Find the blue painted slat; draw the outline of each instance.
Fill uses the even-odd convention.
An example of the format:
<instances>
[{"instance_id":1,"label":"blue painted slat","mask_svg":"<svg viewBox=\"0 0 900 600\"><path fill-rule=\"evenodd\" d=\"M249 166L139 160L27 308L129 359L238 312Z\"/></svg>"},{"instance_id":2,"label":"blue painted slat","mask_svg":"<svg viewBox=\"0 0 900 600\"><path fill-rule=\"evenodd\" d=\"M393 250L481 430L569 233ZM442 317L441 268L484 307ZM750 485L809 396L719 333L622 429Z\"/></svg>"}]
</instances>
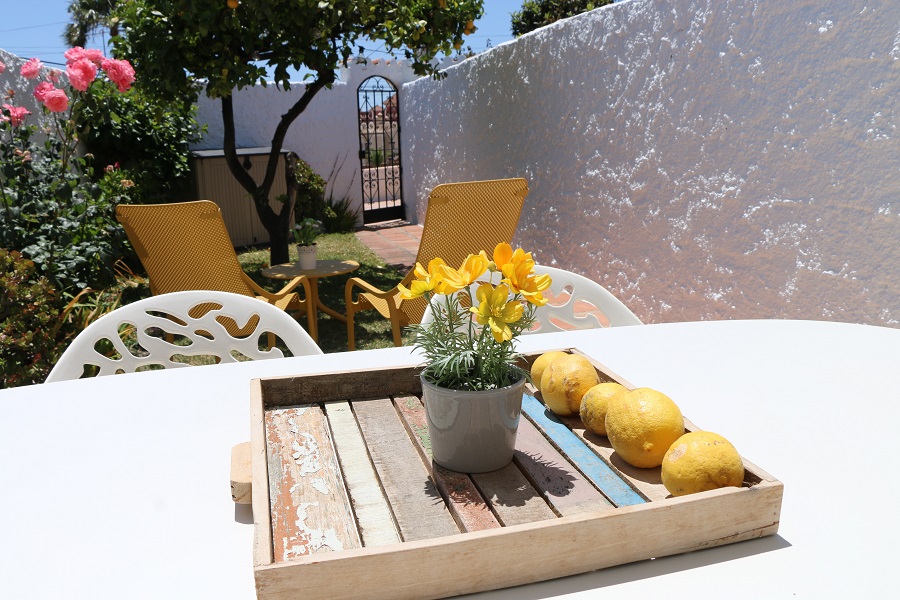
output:
<instances>
[{"instance_id":1,"label":"blue painted slat","mask_svg":"<svg viewBox=\"0 0 900 600\"><path fill-rule=\"evenodd\" d=\"M601 458L596 454L565 425L561 422L538 400L526 393L523 398L523 410L548 436L589 479L593 481L615 506L625 506L646 503L645 499L632 488Z\"/></svg>"}]
</instances>

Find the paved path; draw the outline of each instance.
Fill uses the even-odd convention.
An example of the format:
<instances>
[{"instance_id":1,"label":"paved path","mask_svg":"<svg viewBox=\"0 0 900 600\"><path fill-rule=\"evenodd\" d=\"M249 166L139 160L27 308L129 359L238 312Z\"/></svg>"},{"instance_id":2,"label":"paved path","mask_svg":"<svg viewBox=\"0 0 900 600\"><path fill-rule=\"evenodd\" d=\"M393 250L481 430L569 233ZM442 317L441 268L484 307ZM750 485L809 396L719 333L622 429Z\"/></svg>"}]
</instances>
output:
<instances>
[{"instance_id":1,"label":"paved path","mask_svg":"<svg viewBox=\"0 0 900 600\"><path fill-rule=\"evenodd\" d=\"M422 229L421 225L412 225L405 222L395 222L387 224L379 224L375 226L367 226L355 233L357 239L375 252L388 264L397 268L405 273L414 266L421 238Z\"/></svg>"}]
</instances>

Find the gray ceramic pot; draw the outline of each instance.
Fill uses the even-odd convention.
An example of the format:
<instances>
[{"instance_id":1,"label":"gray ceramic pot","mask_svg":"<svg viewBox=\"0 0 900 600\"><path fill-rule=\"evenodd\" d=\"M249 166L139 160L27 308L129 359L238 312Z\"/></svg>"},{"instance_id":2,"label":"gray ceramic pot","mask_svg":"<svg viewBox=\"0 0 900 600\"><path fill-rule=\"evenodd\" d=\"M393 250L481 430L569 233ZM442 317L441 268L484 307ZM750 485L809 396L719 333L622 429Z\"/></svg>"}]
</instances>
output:
<instances>
[{"instance_id":1,"label":"gray ceramic pot","mask_svg":"<svg viewBox=\"0 0 900 600\"><path fill-rule=\"evenodd\" d=\"M496 390L482 391L459 391L435 386L420 376L433 457L436 463L450 470L467 473L477 473L498 470L512 461L521 410L525 378L510 386Z\"/></svg>"}]
</instances>

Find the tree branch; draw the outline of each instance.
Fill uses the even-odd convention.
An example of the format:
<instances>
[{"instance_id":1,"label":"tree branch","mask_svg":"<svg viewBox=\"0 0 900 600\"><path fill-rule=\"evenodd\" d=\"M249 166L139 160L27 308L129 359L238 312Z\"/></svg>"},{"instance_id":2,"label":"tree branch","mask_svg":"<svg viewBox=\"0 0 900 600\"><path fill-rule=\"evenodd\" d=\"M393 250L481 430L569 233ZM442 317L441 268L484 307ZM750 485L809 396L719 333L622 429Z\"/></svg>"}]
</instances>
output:
<instances>
[{"instance_id":1,"label":"tree branch","mask_svg":"<svg viewBox=\"0 0 900 600\"><path fill-rule=\"evenodd\" d=\"M277 168L278 157L282 149L285 137L290 126L307 107L313 98L321 89L334 82L335 76L333 69L325 71L319 70L315 80L306 86L306 90L301 97L281 118L273 135L271 148L264 180L261 187L266 190L270 189L274 181Z\"/></svg>"},{"instance_id":2,"label":"tree branch","mask_svg":"<svg viewBox=\"0 0 900 600\"><path fill-rule=\"evenodd\" d=\"M221 104L224 133L223 148L226 163L235 178L243 188L255 198L259 188L247 170L245 170L238 160L236 153L236 148L233 103L233 99L230 95L221 97Z\"/></svg>"}]
</instances>

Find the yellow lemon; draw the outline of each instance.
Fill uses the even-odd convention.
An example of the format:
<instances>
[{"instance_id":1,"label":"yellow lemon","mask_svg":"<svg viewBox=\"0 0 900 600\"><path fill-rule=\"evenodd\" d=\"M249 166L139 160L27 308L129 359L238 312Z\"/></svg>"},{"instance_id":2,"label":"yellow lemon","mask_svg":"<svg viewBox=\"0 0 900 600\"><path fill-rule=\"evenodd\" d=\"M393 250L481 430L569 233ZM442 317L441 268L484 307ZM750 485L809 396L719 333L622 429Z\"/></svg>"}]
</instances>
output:
<instances>
[{"instance_id":1,"label":"yellow lemon","mask_svg":"<svg viewBox=\"0 0 900 600\"><path fill-rule=\"evenodd\" d=\"M696 431L685 434L676 440L667 451L662 462L661 475L662 482L667 490L674 496L678 496L730 486L741 487L744 475L744 468L740 455L732 444L722 436L711 432Z\"/></svg>"},{"instance_id":2,"label":"yellow lemon","mask_svg":"<svg viewBox=\"0 0 900 600\"><path fill-rule=\"evenodd\" d=\"M549 364L551 362L557 358L568 355L567 353L560 351L552 351L541 354L532 365L530 373L532 381L535 386L539 388L543 372Z\"/></svg>"},{"instance_id":3,"label":"yellow lemon","mask_svg":"<svg viewBox=\"0 0 900 600\"><path fill-rule=\"evenodd\" d=\"M549 409L558 415L565 416L579 413L582 397L590 388L599 383L597 372L593 365L584 356L567 354L552 360L542 373L540 388L543 400Z\"/></svg>"},{"instance_id":4,"label":"yellow lemon","mask_svg":"<svg viewBox=\"0 0 900 600\"><path fill-rule=\"evenodd\" d=\"M609 400L619 392L627 391L627 388L616 382L604 382L591 387L582 398L580 409L580 418L587 429L599 435L606 435L605 422Z\"/></svg>"},{"instance_id":5,"label":"yellow lemon","mask_svg":"<svg viewBox=\"0 0 900 600\"><path fill-rule=\"evenodd\" d=\"M675 440L684 434L684 423L682 413L676 404L665 394L649 388L639 388L634 390L617 394L609 401L605 424L609 440L613 448L626 463L639 468L659 467L666 452Z\"/></svg>"}]
</instances>

